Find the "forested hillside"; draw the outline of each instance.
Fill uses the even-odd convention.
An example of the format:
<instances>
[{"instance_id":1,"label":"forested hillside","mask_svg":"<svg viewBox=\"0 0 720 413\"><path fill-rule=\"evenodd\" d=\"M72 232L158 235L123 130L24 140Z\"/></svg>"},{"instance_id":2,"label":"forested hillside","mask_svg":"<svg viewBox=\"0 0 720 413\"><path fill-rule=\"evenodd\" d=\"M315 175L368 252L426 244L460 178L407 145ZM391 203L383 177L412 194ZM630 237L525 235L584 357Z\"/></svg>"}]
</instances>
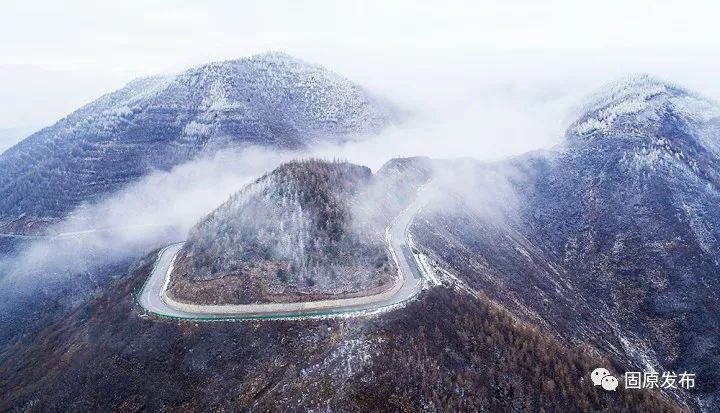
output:
<instances>
[{"instance_id":1,"label":"forested hillside","mask_svg":"<svg viewBox=\"0 0 720 413\"><path fill-rule=\"evenodd\" d=\"M187 242L177 259L169 292L177 299L193 302L234 303L305 300L310 296L335 296L370 292L389 287L396 275L382 239L371 232L361 230L352 211L356 196L371 183L372 175L368 168L347 163L309 160L285 163L236 194L192 229Z\"/></svg>"},{"instance_id":2,"label":"forested hillside","mask_svg":"<svg viewBox=\"0 0 720 413\"><path fill-rule=\"evenodd\" d=\"M622 390L607 392L589 383L589 372L599 365L610 366L609 362L595 355L591 349L565 346L539 329L522 322L486 298L447 286L432 288L402 309L372 317L281 321L196 323L154 319L139 315L132 296L150 272L155 254L151 254L134 272L68 318L42 331L37 337L12 349L11 357L0 361L0 410L47 411L57 410L154 411L204 412L210 410L241 411L268 411L325 410L353 412L382 411L492 411L575 412L598 411L627 412L678 412L683 411L653 391Z\"/></svg>"}]
</instances>

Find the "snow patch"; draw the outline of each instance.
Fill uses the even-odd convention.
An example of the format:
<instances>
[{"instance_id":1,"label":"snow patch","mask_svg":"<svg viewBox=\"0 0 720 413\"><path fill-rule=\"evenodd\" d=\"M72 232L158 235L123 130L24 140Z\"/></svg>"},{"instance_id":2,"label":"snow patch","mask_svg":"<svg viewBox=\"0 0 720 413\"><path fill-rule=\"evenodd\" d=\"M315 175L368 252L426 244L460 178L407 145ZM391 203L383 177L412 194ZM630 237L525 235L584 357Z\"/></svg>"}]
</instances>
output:
<instances>
[{"instance_id":1,"label":"snow patch","mask_svg":"<svg viewBox=\"0 0 720 413\"><path fill-rule=\"evenodd\" d=\"M200 123L195 121L190 121L192 122L187 123L183 130L184 135L189 136L209 136L212 130L212 125Z\"/></svg>"},{"instance_id":2,"label":"snow patch","mask_svg":"<svg viewBox=\"0 0 720 413\"><path fill-rule=\"evenodd\" d=\"M591 117L574 127L573 131L577 134L585 134L597 131L606 131L611 128L616 121L621 117L627 115L636 114L650 107L648 103L639 98L622 101L599 111L594 117Z\"/></svg>"}]
</instances>

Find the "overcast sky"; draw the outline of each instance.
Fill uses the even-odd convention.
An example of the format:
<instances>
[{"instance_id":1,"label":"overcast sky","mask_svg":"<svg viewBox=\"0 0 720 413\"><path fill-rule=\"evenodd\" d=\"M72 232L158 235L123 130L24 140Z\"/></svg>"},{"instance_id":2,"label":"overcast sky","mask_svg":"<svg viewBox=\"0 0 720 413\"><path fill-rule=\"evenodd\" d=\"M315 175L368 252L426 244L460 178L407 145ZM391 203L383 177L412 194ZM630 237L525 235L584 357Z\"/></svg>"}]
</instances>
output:
<instances>
[{"instance_id":1,"label":"overcast sky","mask_svg":"<svg viewBox=\"0 0 720 413\"><path fill-rule=\"evenodd\" d=\"M714 79L720 71L720 32L717 2L665 1L526 1L482 2L364 1L352 2L338 1L146 1L126 0L121 2L4 0L0 18L0 139L12 139L51 123L95 97L116 89L134 77L159 73L172 73L205 62L237 58L268 50L280 50L329 67L377 91L404 102L425 102L429 95L437 94L442 99L454 99L454 92L512 85L519 88L532 84L569 86L604 81L628 72L649 72L687 85L717 99L720 95L720 83Z\"/></svg>"}]
</instances>

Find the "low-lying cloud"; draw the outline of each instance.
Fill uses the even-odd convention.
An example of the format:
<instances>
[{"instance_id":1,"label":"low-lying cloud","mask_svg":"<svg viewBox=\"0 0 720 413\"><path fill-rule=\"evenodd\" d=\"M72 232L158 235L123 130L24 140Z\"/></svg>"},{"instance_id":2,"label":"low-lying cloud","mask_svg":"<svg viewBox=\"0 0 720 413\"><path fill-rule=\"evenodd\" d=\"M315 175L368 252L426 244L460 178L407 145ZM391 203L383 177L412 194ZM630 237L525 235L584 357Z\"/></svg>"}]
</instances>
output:
<instances>
[{"instance_id":1,"label":"low-lying cloud","mask_svg":"<svg viewBox=\"0 0 720 413\"><path fill-rule=\"evenodd\" d=\"M50 229L54 233L69 234L65 238L32 242L19 256L3 263L5 276L0 282L0 289L21 289L59 280L77 273L91 274L102 266L140 256L155 248L184 239L191 227L243 186L286 160L299 157L338 158L369 166L375 171L391 158L421 155L433 158L471 158L483 160L494 160L561 143L565 125L569 123L567 115L574 96L566 90L550 87L511 87L499 85L476 87L462 93L453 92L400 103L409 113L406 120L391 126L378 135L369 136L346 143L320 145L301 152L280 151L258 148L235 149L204 156L168 171L158 171L96 204L84 205L73 212L66 220ZM512 200L505 178L496 176L497 186L505 199ZM455 178L444 176L443 181L447 190ZM467 182L457 182L456 191L467 187Z\"/></svg>"},{"instance_id":2,"label":"low-lying cloud","mask_svg":"<svg viewBox=\"0 0 720 413\"><path fill-rule=\"evenodd\" d=\"M539 84L515 85L508 83L495 83L480 87L470 87L470 91L455 90L422 97L407 97L399 103L410 112L405 121L391 126L378 136L359 140L342 145L328 145L315 148L317 154L327 157L338 157L369 166L375 170L392 157L425 156L433 158L446 158L469 157L480 160L496 160L560 144L563 140L564 132L575 116L574 108L580 96L577 90L551 84Z\"/></svg>"},{"instance_id":3,"label":"low-lying cloud","mask_svg":"<svg viewBox=\"0 0 720 413\"><path fill-rule=\"evenodd\" d=\"M16 257L4 263L7 269L3 281L18 286L38 283L37 276L47 281L79 272L85 272L106 264L140 254L162 245L184 239L190 227L247 183L285 160L297 155L290 152L274 151L254 147L242 149L221 151L178 166L169 171L157 171L102 201L96 204L84 205L74 211L62 222L50 228L48 233L60 234L57 238L43 239L33 242Z\"/></svg>"}]
</instances>

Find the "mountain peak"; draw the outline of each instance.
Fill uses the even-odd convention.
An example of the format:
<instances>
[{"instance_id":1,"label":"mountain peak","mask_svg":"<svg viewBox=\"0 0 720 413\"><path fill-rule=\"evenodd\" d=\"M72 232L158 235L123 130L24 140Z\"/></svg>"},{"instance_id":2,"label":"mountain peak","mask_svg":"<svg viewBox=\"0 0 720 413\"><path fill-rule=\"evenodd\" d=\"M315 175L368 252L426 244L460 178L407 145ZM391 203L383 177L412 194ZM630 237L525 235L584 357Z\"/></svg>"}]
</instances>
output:
<instances>
[{"instance_id":1,"label":"mountain peak","mask_svg":"<svg viewBox=\"0 0 720 413\"><path fill-rule=\"evenodd\" d=\"M610 83L591 96L582 107L582 116L568 130L569 136L586 137L599 133L610 134L639 134L650 125L658 125L669 110L680 117L698 121L706 121L720 115L716 104L678 85L664 81L647 74L632 74Z\"/></svg>"},{"instance_id":2,"label":"mountain peak","mask_svg":"<svg viewBox=\"0 0 720 413\"><path fill-rule=\"evenodd\" d=\"M309 296L352 296L368 291L390 288L394 273L382 239L357 230L352 201L370 184L372 176L369 168L342 161L331 162L313 159L285 163L237 193L192 229L187 243L178 259L168 291L177 298L188 302L233 303L298 301Z\"/></svg>"},{"instance_id":3,"label":"mountain peak","mask_svg":"<svg viewBox=\"0 0 720 413\"><path fill-rule=\"evenodd\" d=\"M632 73L621 77L611 82L605 86L604 90L627 91L633 91L638 92L649 87L658 87L662 88L677 87L673 84L663 80L648 73Z\"/></svg>"},{"instance_id":4,"label":"mountain peak","mask_svg":"<svg viewBox=\"0 0 720 413\"><path fill-rule=\"evenodd\" d=\"M272 50L253 55L250 59L255 60L280 61L288 61L301 62L301 60L283 51Z\"/></svg>"},{"instance_id":5,"label":"mountain peak","mask_svg":"<svg viewBox=\"0 0 720 413\"><path fill-rule=\"evenodd\" d=\"M276 65L283 69L309 71L316 72L331 73L330 71L321 66L309 63L284 52L278 51L269 51L261 53L255 54L251 56L222 61L217 61L194 67L178 75L179 78L187 75L192 76L200 74L216 76L235 71L238 67L252 68L261 70L265 70L271 65Z\"/></svg>"},{"instance_id":6,"label":"mountain peak","mask_svg":"<svg viewBox=\"0 0 720 413\"><path fill-rule=\"evenodd\" d=\"M166 170L192 159L199 154L233 146L242 147L248 145L287 149L305 148L319 141L339 142L378 132L394 118L394 111L391 105L369 93L361 86L320 66L306 63L283 53L271 52L243 59L211 63L190 69L176 76L141 78L84 106L51 126L36 133L0 156L0 224L13 221L19 216L56 219L83 202L92 202L155 169ZM38 169L42 170L45 185L36 185ZM120 165L117 170L107 166L110 159Z\"/></svg>"},{"instance_id":7,"label":"mountain peak","mask_svg":"<svg viewBox=\"0 0 720 413\"><path fill-rule=\"evenodd\" d=\"M586 107L587 110L599 109L608 105L631 99L641 99L646 100L658 96L673 93L687 94L688 92L678 86L672 84L664 81L645 73L639 73L625 76L607 84L589 98Z\"/></svg>"}]
</instances>

